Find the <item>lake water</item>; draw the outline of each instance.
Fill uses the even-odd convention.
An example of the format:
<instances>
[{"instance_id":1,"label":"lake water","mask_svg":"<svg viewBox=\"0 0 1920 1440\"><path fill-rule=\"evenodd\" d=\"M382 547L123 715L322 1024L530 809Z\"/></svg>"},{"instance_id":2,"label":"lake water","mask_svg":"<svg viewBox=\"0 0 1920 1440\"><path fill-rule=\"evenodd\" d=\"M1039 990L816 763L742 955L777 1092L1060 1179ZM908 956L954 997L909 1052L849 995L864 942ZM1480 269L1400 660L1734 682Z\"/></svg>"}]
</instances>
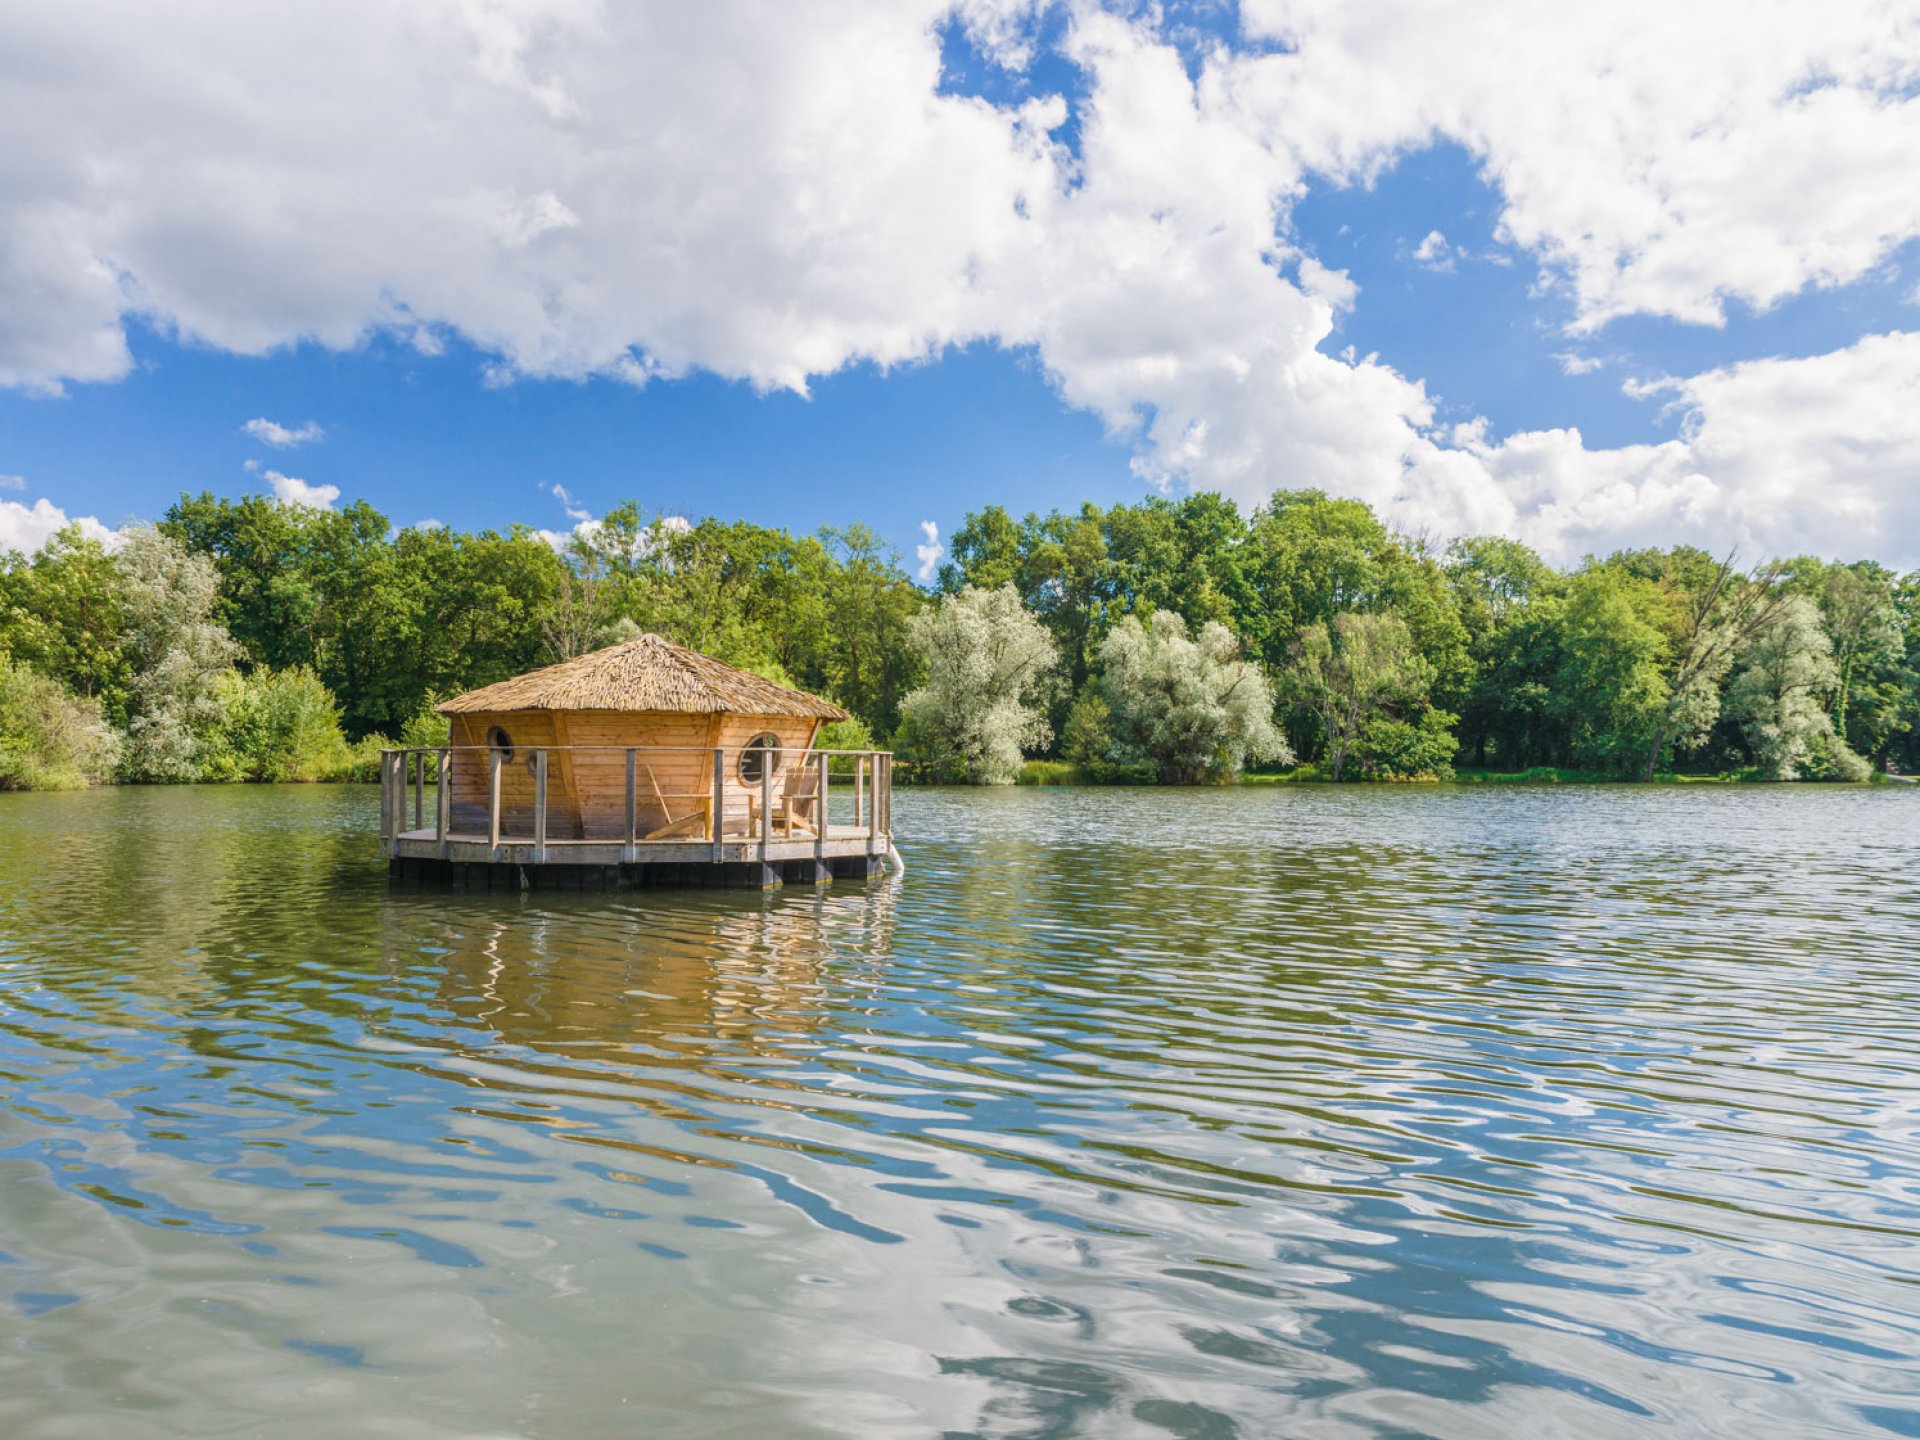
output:
<instances>
[{"instance_id":1,"label":"lake water","mask_svg":"<svg viewBox=\"0 0 1920 1440\"><path fill-rule=\"evenodd\" d=\"M34 1437L1359 1437L1920 1436L1920 793L1888 788L901 792L906 879L812 891L511 897L387 892L371 789L291 787L0 796L0 1436Z\"/></svg>"}]
</instances>

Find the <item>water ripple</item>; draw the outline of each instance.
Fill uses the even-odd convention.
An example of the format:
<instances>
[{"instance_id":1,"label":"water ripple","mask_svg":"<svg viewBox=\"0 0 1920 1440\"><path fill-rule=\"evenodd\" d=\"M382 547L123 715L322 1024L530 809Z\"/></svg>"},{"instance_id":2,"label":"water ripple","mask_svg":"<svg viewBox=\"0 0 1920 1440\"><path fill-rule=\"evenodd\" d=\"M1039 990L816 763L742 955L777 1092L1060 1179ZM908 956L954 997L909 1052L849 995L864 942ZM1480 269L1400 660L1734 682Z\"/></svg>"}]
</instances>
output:
<instances>
[{"instance_id":1,"label":"water ripple","mask_svg":"<svg viewBox=\"0 0 1920 1440\"><path fill-rule=\"evenodd\" d=\"M1913 925L1920 810L1906 791L1824 789L1453 791L1399 787L1378 791L902 792L896 818L914 856L907 882L778 895L458 896L387 892L363 791L287 788L0 796L0 1431L10 1436L214 1434L1369 1437L1920 1434L1920 930Z\"/></svg>"}]
</instances>

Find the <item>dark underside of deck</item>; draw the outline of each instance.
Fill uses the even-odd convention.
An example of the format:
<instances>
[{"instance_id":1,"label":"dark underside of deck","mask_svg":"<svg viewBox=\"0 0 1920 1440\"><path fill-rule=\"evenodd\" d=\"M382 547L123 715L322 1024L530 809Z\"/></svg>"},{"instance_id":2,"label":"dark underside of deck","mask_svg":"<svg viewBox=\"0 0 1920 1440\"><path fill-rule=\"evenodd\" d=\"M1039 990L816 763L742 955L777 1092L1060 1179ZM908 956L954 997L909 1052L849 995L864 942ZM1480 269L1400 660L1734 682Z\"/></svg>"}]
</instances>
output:
<instances>
[{"instance_id":1,"label":"dark underside of deck","mask_svg":"<svg viewBox=\"0 0 1920 1440\"><path fill-rule=\"evenodd\" d=\"M863 853L843 856L773 860L654 860L629 863L582 863L571 859L536 861L442 859L437 856L396 856L389 859L389 881L395 887L473 891L614 891L647 888L716 888L770 890L792 885L821 885L837 880L867 881L886 870L885 856Z\"/></svg>"},{"instance_id":2,"label":"dark underside of deck","mask_svg":"<svg viewBox=\"0 0 1920 1440\"><path fill-rule=\"evenodd\" d=\"M816 884L838 879L867 879L883 870L890 842L862 827L831 825L825 837L777 835L764 840L733 833L717 844L703 840L673 840L624 844L617 841L557 840L541 844L528 839L504 837L494 846L485 834L450 833L443 840L431 829L402 831L385 842L390 880L397 885L474 890L617 890L664 886L770 889L789 884Z\"/></svg>"}]
</instances>

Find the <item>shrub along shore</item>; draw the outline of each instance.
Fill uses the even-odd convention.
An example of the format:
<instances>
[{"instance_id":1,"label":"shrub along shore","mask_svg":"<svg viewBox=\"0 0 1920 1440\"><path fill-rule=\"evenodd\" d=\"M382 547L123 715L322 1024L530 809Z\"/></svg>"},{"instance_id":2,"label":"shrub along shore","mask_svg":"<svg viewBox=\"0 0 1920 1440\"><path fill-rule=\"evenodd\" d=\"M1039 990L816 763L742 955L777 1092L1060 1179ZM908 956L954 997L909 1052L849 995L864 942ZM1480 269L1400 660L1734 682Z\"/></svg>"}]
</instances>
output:
<instances>
[{"instance_id":1,"label":"shrub along shore","mask_svg":"<svg viewBox=\"0 0 1920 1440\"><path fill-rule=\"evenodd\" d=\"M629 501L557 548L533 530L395 529L364 501L333 510L295 507L267 497L182 496L155 525L131 526L105 545L70 528L31 555L0 555L0 790L113 783L367 779L382 745L441 743L438 700L648 630L836 701L855 715L827 743L893 746L903 779L972 783L1178 783L1457 779L1465 783L1834 779L1920 769L1920 572L1901 577L1870 561L1796 557L1748 567L1688 546L1624 551L1558 570L1514 540L1470 536L1439 548L1388 529L1363 503L1283 490L1249 515L1214 494L1016 518L994 506L967 517L932 587L917 585L873 532L857 524L804 537L747 523L648 516Z\"/></svg>"}]
</instances>

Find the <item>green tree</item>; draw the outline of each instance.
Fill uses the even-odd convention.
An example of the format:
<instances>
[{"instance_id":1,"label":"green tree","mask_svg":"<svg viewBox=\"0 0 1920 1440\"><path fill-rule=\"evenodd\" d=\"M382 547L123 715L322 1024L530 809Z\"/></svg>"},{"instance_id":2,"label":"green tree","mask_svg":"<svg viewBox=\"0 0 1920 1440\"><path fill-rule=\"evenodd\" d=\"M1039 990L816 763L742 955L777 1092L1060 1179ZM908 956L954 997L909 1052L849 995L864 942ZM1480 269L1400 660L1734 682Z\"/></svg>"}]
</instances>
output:
<instances>
[{"instance_id":1,"label":"green tree","mask_svg":"<svg viewBox=\"0 0 1920 1440\"><path fill-rule=\"evenodd\" d=\"M1666 618L1663 597L1654 582L1611 566L1591 566L1572 578L1558 623L1558 655L1549 707L1562 726L1567 764L1630 774L1636 772L1668 717L1670 696L1666 676L1670 646L1661 622Z\"/></svg>"},{"instance_id":2,"label":"green tree","mask_svg":"<svg viewBox=\"0 0 1920 1440\"><path fill-rule=\"evenodd\" d=\"M1336 782L1342 779L1354 749L1378 722L1411 712L1424 722L1433 669L1418 653L1408 626L1396 615L1381 613L1340 613L1329 622L1315 621L1301 627L1285 677L1289 697L1312 712L1324 738L1329 775ZM1382 734L1383 747L1401 738Z\"/></svg>"},{"instance_id":3,"label":"green tree","mask_svg":"<svg viewBox=\"0 0 1920 1440\"><path fill-rule=\"evenodd\" d=\"M923 596L900 567L898 555L865 525L823 529L819 539L832 563L825 573L825 653L822 659L827 692L879 732L888 732L896 723L905 696L920 671L911 639L921 633L911 627L923 608Z\"/></svg>"},{"instance_id":4,"label":"green tree","mask_svg":"<svg viewBox=\"0 0 1920 1440\"><path fill-rule=\"evenodd\" d=\"M31 558L12 553L0 560L0 593L5 595L6 629L3 646L17 659L84 699L99 700L109 721L124 721L130 671L122 643L126 622L126 600L123 576L99 541L85 537L75 525L58 531Z\"/></svg>"},{"instance_id":5,"label":"green tree","mask_svg":"<svg viewBox=\"0 0 1920 1440\"><path fill-rule=\"evenodd\" d=\"M1844 740L1860 739L1867 750L1877 749L1894 712L1882 683L1885 673L1904 659L1904 639L1895 602L1895 577L1870 561L1826 566L1818 598L1822 621L1831 640L1836 673L1831 714L1835 733ZM1867 703L1857 709L1854 699L1864 689Z\"/></svg>"},{"instance_id":6,"label":"green tree","mask_svg":"<svg viewBox=\"0 0 1920 1440\"><path fill-rule=\"evenodd\" d=\"M310 668L298 667L284 671L257 669L247 674L229 670L222 678L222 697L226 720L219 757L215 766L218 778L268 782L311 781L331 778L344 772L349 764L349 749L340 729L338 704ZM444 742L445 726L442 721L439 739Z\"/></svg>"},{"instance_id":7,"label":"green tree","mask_svg":"<svg viewBox=\"0 0 1920 1440\"><path fill-rule=\"evenodd\" d=\"M1518 542L1495 535L1458 538L1446 548L1444 566L1447 584L1465 635L1474 676L1460 700L1461 743L1474 751L1477 763L1487 765L1490 747L1497 747L1504 760L1524 768L1544 746L1541 723L1548 684L1541 672L1538 637L1541 626L1536 608L1558 594L1559 578L1533 550Z\"/></svg>"},{"instance_id":8,"label":"green tree","mask_svg":"<svg viewBox=\"0 0 1920 1440\"><path fill-rule=\"evenodd\" d=\"M230 501L204 492L197 496L181 495L158 526L193 552L211 557L221 574L220 594L214 616L243 648L249 663L275 668L314 663L317 621L323 579L313 553L320 533L330 522L325 512L254 494Z\"/></svg>"},{"instance_id":9,"label":"green tree","mask_svg":"<svg viewBox=\"0 0 1920 1440\"><path fill-rule=\"evenodd\" d=\"M1570 753L1568 712L1557 697L1565 628L1564 585L1556 579L1553 589L1537 596L1493 633L1463 719L1463 740L1476 748L1478 763L1486 764L1490 745L1503 764L1515 769L1565 762Z\"/></svg>"},{"instance_id":10,"label":"green tree","mask_svg":"<svg viewBox=\"0 0 1920 1440\"><path fill-rule=\"evenodd\" d=\"M1060 757L1066 761L1080 767L1096 777L1106 777L1114 767L1110 709L1097 684L1088 684L1074 699L1068 710L1060 738Z\"/></svg>"},{"instance_id":11,"label":"green tree","mask_svg":"<svg viewBox=\"0 0 1920 1440\"><path fill-rule=\"evenodd\" d=\"M992 591L1009 584L1019 585L1022 562L1022 530L1002 507L995 505L969 514L949 538L949 556L939 571L938 586L943 594L953 594L968 586Z\"/></svg>"},{"instance_id":12,"label":"green tree","mask_svg":"<svg viewBox=\"0 0 1920 1440\"><path fill-rule=\"evenodd\" d=\"M104 719L99 699L75 697L54 680L0 656L0 790L78 789L110 779L118 762L122 738Z\"/></svg>"},{"instance_id":13,"label":"green tree","mask_svg":"<svg viewBox=\"0 0 1920 1440\"><path fill-rule=\"evenodd\" d=\"M1644 576L1667 601L1669 643L1664 677L1666 696L1643 761L1642 779L1651 779L1670 747L1691 748L1707 736L1720 713L1722 685L1738 649L1773 622L1785 598L1777 566L1745 575L1735 572L1733 555L1716 564L1703 552L1685 546L1670 552L1631 552L1608 563L1630 575Z\"/></svg>"},{"instance_id":14,"label":"green tree","mask_svg":"<svg viewBox=\"0 0 1920 1440\"><path fill-rule=\"evenodd\" d=\"M1341 613L1393 613L1406 625L1414 649L1431 666L1430 689L1434 703L1456 710L1466 701L1476 667L1447 573L1436 560L1386 528L1366 505L1358 501L1330 499L1318 491L1281 491L1253 516L1245 570L1259 602L1245 633L1276 672L1290 663L1302 627L1316 623L1328 626Z\"/></svg>"}]
</instances>

